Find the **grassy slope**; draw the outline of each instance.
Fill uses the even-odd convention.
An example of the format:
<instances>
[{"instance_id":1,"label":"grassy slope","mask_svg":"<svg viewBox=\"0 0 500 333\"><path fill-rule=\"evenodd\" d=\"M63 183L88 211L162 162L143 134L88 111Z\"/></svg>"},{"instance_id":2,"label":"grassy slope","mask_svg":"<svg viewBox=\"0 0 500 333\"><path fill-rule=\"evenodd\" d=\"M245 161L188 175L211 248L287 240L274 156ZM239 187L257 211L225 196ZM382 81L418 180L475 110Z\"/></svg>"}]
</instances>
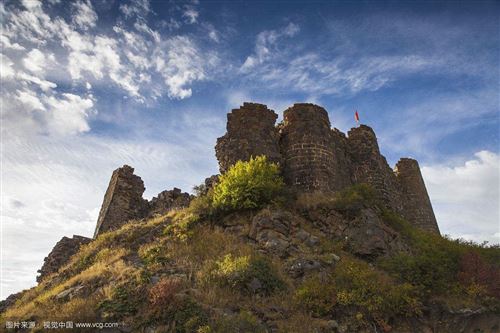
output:
<instances>
[{"instance_id":1,"label":"grassy slope","mask_svg":"<svg viewBox=\"0 0 500 333\"><path fill-rule=\"evenodd\" d=\"M231 233L218 226L217 221L228 217L208 218L202 211L208 207L201 197L188 208L146 221L132 221L119 230L100 235L97 240L83 247L59 272L36 287L24 293L15 305L2 314L2 321L36 319L40 321L123 321L136 332L149 327L160 327L162 332L265 332L271 328L284 332L331 332L337 326L348 331L372 330L374 326L386 331L396 326L398 332L414 330L414 318L426 318L431 307L436 304L452 309L477 308L499 309L498 268L500 253L499 248L488 248L474 244L450 240L418 231L392 212L377 210L387 224L404 238L412 250L369 263L357 258L347 251L340 240L326 239L319 232L320 244L314 249L301 249L303 256L328 263L332 254L338 255L341 259L299 279L293 279L286 272L290 261L262 253L255 244L239 234ZM363 189L355 188L335 197L302 197L288 204L286 209L296 214L305 209L321 211L326 205L348 215L363 205L375 207L376 203L363 194ZM248 228L256 211L232 212L231 218ZM63 291L80 286L71 297L55 297ZM254 290L251 283L258 279L258 287ZM309 232L316 233L311 225Z\"/></svg>"}]
</instances>

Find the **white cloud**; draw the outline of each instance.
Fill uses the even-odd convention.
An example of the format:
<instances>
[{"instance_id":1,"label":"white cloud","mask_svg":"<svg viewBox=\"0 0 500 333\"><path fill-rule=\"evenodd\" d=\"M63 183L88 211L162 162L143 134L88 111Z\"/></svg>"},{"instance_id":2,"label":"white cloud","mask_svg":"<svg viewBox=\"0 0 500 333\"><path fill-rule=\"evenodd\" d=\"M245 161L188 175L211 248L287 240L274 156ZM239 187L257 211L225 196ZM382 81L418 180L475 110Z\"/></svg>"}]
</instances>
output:
<instances>
[{"instance_id":1,"label":"white cloud","mask_svg":"<svg viewBox=\"0 0 500 333\"><path fill-rule=\"evenodd\" d=\"M183 17L185 17L186 21L188 24L192 24L196 23L199 16L199 12L193 8L191 7L187 7L183 13Z\"/></svg>"},{"instance_id":2,"label":"white cloud","mask_svg":"<svg viewBox=\"0 0 500 333\"><path fill-rule=\"evenodd\" d=\"M212 65L216 60L215 55L207 54L202 55L192 40L187 37L178 36L165 41L162 47L158 48L153 56L156 69L162 76L168 88L168 95L172 98L176 98L183 99L191 96L192 92L191 88L185 87L193 82L202 80L206 78L205 68Z\"/></svg>"},{"instance_id":3,"label":"white cloud","mask_svg":"<svg viewBox=\"0 0 500 333\"><path fill-rule=\"evenodd\" d=\"M39 50L35 48L35 49L31 50L23 60L24 67L33 72L42 74L44 72L47 61L47 60L44 54Z\"/></svg>"},{"instance_id":4,"label":"white cloud","mask_svg":"<svg viewBox=\"0 0 500 333\"><path fill-rule=\"evenodd\" d=\"M77 95L66 93L64 93L62 97L58 99L53 96L46 98L45 102L51 111L50 116L49 125L54 132L65 135L70 134L74 134L88 131L90 129L87 118L94 104L91 98L83 98Z\"/></svg>"},{"instance_id":5,"label":"white cloud","mask_svg":"<svg viewBox=\"0 0 500 333\"><path fill-rule=\"evenodd\" d=\"M17 50L25 50L25 48L24 47L17 43L11 43L8 37L2 34L1 36L0 34L0 42L3 48Z\"/></svg>"},{"instance_id":6,"label":"white cloud","mask_svg":"<svg viewBox=\"0 0 500 333\"><path fill-rule=\"evenodd\" d=\"M57 87L57 84L53 82L46 80L40 78L36 76L28 74L20 71L16 73L16 78L21 80L22 81L31 83L36 84L39 88L45 92L47 92Z\"/></svg>"},{"instance_id":7,"label":"white cloud","mask_svg":"<svg viewBox=\"0 0 500 333\"><path fill-rule=\"evenodd\" d=\"M53 98L59 99L62 93L71 92L67 86L68 75L73 87L78 86L85 89L86 85L104 84L124 91L137 102L153 101L164 94L176 99L189 98L192 94L191 84L208 78L208 71L213 68L217 58L212 51L203 51L192 37L182 36L167 37L163 40L159 32L150 27L146 18L152 11L148 0L134 0L119 6L125 17L135 19L132 26L119 18L116 25L111 32L95 34L95 28L98 22L98 17L89 0L83 0L72 4L72 16L68 19L48 14L51 7L36 1L25 1L22 7L11 6L5 12L5 24L1 42L6 50L25 51L21 62L9 55L2 62L2 78L10 80L17 79L22 82L9 89L10 95L17 90L23 91L26 84L31 89L40 89L50 97L53 89L59 96ZM197 20L198 14L193 5L173 6L180 16L186 12L190 21ZM217 39L215 28L209 38ZM57 79L65 82L59 86ZM20 63L27 70L20 70Z\"/></svg>"},{"instance_id":8,"label":"white cloud","mask_svg":"<svg viewBox=\"0 0 500 333\"><path fill-rule=\"evenodd\" d=\"M276 50L275 50L277 42L284 37L292 37L300 31L299 26L293 23L289 23L287 26L279 30L270 30L264 31L258 34L254 54L247 57L241 68L242 72L247 72L254 67L272 58L275 54Z\"/></svg>"},{"instance_id":9,"label":"white cloud","mask_svg":"<svg viewBox=\"0 0 500 333\"><path fill-rule=\"evenodd\" d=\"M219 33L212 24L204 24L204 28L206 29L208 33L208 37L213 41L217 43L219 43L221 38Z\"/></svg>"},{"instance_id":10,"label":"white cloud","mask_svg":"<svg viewBox=\"0 0 500 333\"><path fill-rule=\"evenodd\" d=\"M17 99L25 106L28 111L39 110L45 110L44 106L34 91L29 90L26 90L22 91L17 91Z\"/></svg>"},{"instance_id":11,"label":"white cloud","mask_svg":"<svg viewBox=\"0 0 500 333\"><path fill-rule=\"evenodd\" d=\"M122 4L119 8L122 12L127 18L136 15L140 17L145 17L149 14L151 10L149 0L133 0L128 4Z\"/></svg>"},{"instance_id":12,"label":"white cloud","mask_svg":"<svg viewBox=\"0 0 500 333\"><path fill-rule=\"evenodd\" d=\"M500 243L499 233L500 229L500 157L497 153L486 151L480 151L474 155L474 158L456 165L431 165L422 167L422 172L442 234L448 234L456 238L461 237L480 242L486 240L492 243Z\"/></svg>"},{"instance_id":13,"label":"white cloud","mask_svg":"<svg viewBox=\"0 0 500 333\"><path fill-rule=\"evenodd\" d=\"M72 22L81 29L86 30L95 26L98 18L97 14L94 10L89 0L81 1L74 4L75 12L72 18Z\"/></svg>"},{"instance_id":14,"label":"white cloud","mask_svg":"<svg viewBox=\"0 0 500 333\"><path fill-rule=\"evenodd\" d=\"M4 80L9 79L14 77L15 76L15 72L12 67L13 63L10 59L10 58L0 53L0 75L3 81Z\"/></svg>"}]
</instances>

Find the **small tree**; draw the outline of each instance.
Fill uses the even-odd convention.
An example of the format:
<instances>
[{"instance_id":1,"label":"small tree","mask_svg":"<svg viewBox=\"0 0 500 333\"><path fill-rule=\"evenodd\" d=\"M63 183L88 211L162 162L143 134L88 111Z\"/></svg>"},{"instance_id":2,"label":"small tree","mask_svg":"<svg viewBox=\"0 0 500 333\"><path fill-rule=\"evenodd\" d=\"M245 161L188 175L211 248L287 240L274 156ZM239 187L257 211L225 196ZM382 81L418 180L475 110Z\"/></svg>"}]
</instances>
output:
<instances>
[{"instance_id":1,"label":"small tree","mask_svg":"<svg viewBox=\"0 0 500 333\"><path fill-rule=\"evenodd\" d=\"M261 207L270 202L283 191L284 184L277 164L268 162L265 156L251 158L248 162L239 161L220 177L219 181L214 189L213 196L213 207L224 211L243 209L252 209Z\"/></svg>"}]
</instances>

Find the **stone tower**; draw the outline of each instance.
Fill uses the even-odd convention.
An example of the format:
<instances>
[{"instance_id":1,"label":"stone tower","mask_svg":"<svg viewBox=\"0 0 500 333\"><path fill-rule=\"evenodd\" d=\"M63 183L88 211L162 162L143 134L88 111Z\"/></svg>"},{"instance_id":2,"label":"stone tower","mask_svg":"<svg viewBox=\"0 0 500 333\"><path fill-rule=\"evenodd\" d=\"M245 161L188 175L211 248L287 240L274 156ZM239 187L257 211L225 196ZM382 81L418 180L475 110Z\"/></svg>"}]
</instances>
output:
<instances>
[{"instance_id":1,"label":"stone tower","mask_svg":"<svg viewBox=\"0 0 500 333\"><path fill-rule=\"evenodd\" d=\"M418 227L425 230L437 233L439 234L439 230L429 197L422 177L418 163L416 160L408 158L401 158L396 165L395 170L400 186L402 194L403 210L402 215L409 221Z\"/></svg>"},{"instance_id":2,"label":"stone tower","mask_svg":"<svg viewBox=\"0 0 500 333\"><path fill-rule=\"evenodd\" d=\"M367 183L373 187L386 206L398 212L401 212L402 206L401 202L399 198L398 183L393 171L389 166L384 156L381 155L376 136L372 128L365 125L360 125L359 127L353 128L348 132L348 136L349 148L353 166L353 171L354 183Z\"/></svg>"},{"instance_id":3,"label":"stone tower","mask_svg":"<svg viewBox=\"0 0 500 333\"><path fill-rule=\"evenodd\" d=\"M134 175L134 169L126 164L122 167L114 170L104 198L104 200L99 215L94 235L94 239L100 233L119 228L129 220L142 218L146 216L148 212L148 202L141 197L145 189L142 179L138 176Z\"/></svg>"},{"instance_id":4,"label":"stone tower","mask_svg":"<svg viewBox=\"0 0 500 333\"><path fill-rule=\"evenodd\" d=\"M245 103L238 109L234 109L227 116L227 133L223 136L217 139L216 149L216 156L219 162L219 166L221 173L225 171L239 160L246 161L253 157L261 155L267 156L268 160L274 162L280 162L281 158L278 143L278 132L275 127L275 123L278 115L264 105L255 103Z\"/></svg>"},{"instance_id":5,"label":"stone tower","mask_svg":"<svg viewBox=\"0 0 500 333\"><path fill-rule=\"evenodd\" d=\"M341 138L334 137L335 133L332 131L328 115L325 109L313 104L296 104L284 111L284 122L280 134L280 146L283 158L283 172L286 183L297 188L308 191L334 191L345 187L350 181L350 177L346 174L349 170L338 166L344 162L337 160L336 151L337 145L341 144Z\"/></svg>"}]
</instances>

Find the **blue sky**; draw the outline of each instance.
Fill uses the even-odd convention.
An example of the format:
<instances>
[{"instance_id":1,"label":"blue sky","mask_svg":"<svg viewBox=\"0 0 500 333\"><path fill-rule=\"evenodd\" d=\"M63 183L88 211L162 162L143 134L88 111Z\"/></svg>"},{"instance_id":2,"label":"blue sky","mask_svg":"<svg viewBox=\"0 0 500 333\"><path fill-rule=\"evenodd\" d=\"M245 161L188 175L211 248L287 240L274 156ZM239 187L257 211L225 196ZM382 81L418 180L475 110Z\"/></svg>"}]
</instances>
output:
<instances>
[{"instance_id":1,"label":"blue sky","mask_svg":"<svg viewBox=\"0 0 500 333\"><path fill-rule=\"evenodd\" d=\"M500 242L499 212L500 42L499 3L483 1L465 2L398 2L205 1L37 1L1 1L0 5L1 25L2 198L1 297L34 285L36 273L45 256L62 236L92 235L100 205L112 171L125 163L133 166L146 184L146 198L176 186L188 191L218 170L213 148L217 137L225 133L226 113L247 101L265 103L279 114L294 102L313 102L327 108L333 126L345 131L354 126L353 111L358 109L362 122L376 129L382 152L392 166L402 156L418 158L442 233L477 241Z\"/></svg>"}]
</instances>

